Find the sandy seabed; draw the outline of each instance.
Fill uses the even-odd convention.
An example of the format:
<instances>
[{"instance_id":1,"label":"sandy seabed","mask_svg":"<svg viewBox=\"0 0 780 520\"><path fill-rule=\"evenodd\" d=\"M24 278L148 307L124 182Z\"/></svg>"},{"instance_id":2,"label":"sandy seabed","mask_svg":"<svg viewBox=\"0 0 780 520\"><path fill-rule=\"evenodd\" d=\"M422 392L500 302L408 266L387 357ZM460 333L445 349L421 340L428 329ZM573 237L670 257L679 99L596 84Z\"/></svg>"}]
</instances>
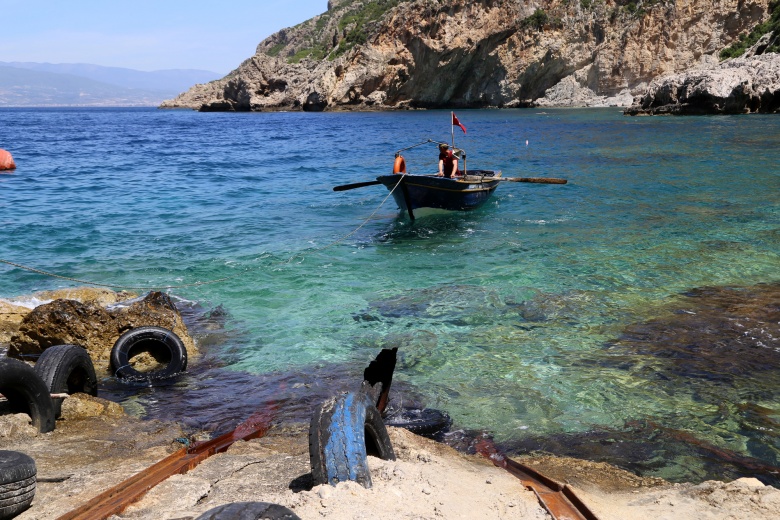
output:
<instances>
[{"instance_id":1,"label":"sandy seabed","mask_svg":"<svg viewBox=\"0 0 780 520\"><path fill-rule=\"evenodd\" d=\"M533 492L525 488L519 480L482 457L462 454L447 446L394 427L388 430L398 460L388 461L368 457L374 487L366 489L354 482L312 487L309 464L307 426L272 427L265 437L233 444L225 453L213 455L185 474L171 476L112 519L191 520L213 508L228 503L252 501L272 502L289 508L304 520L324 518L352 520L399 519L419 520L450 519L551 519ZM65 400L62 417L53 433L39 434L29 424L29 417L22 414L0 416L0 449L25 452L36 460L39 485L31 508L16 517L20 520L56 519L109 488L148 467L181 447L182 430L177 424L134 419L123 414L119 407L95 398L75 396ZM642 478L606 464L549 456L537 456L518 459L557 480L569 484L600 520L681 519L754 520L780 519L780 491L750 478L727 483L711 481L700 484L671 484L656 478ZM75 402L83 415L84 407L94 409L93 417L74 418Z\"/></svg>"}]
</instances>

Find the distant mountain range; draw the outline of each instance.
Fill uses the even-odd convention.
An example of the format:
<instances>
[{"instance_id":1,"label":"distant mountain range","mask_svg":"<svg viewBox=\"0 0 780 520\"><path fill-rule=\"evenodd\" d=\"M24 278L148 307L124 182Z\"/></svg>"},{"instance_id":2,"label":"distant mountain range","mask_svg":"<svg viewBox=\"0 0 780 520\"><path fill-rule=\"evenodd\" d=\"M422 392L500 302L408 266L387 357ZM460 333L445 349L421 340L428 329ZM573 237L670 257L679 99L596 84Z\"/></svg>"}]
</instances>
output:
<instances>
[{"instance_id":1,"label":"distant mountain range","mask_svg":"<svg viewBox=\"0 0 780 520\"><path fill-rule=\"evenodd\" d=\"M198 83L204 83L220 78L223 74L210 71L187 69L163 70L148 72L116 67L106 67L88 64L59 64L20 62L0 62L0 106L157 106L164 100L175 96Z\"/></svg>"}]
</instances>

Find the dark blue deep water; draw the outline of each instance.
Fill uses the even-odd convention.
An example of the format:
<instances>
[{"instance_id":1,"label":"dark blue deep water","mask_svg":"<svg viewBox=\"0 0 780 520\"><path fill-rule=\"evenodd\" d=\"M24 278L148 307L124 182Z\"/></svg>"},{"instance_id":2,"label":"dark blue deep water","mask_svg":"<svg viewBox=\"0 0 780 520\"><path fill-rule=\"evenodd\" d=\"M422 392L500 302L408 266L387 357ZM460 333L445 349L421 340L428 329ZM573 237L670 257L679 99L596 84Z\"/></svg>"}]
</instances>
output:
<instances>
[{"instance_id":1,"label":"dark blue deep water","mask_svg":"<svg viewBox=\"0 0 780 520\"><path fill-rule=\"evenodd\" d=\"M488 204L476 212L428 216L410 224L380 185L334 193L332 186L367 180L391 171L395 150L427 139L450 140L449 112L220 114L146 109L0 109L0 147L12 152L19 169L0 176L0 258L74 279L145 291L165 286L186 313L204 354L174 386L125 390L107 377L103 394L119 400L134 414L180 420L194 429L224 430L265 405L278 409L279 421L308 421L313 405L335 391L356 387L366 363L383 347L400 348L392 395L399 402L447 410L461 441L482 430L512 453L538 449L607 461L640 473L687 481L753 475L776 484L780 452L780 124L778 116L628 118L615 109L464 111L457 113L469 134L456 133L456 145L466 149L470 168L501 169L506 177L564 177L567 185L503 183ZM36 291L84 284L46 276L0 263L0 297L19 302ZM431 147L411 150L405 158L412 173L434 172L437 152Z\"/></svg>"}]
</instances>

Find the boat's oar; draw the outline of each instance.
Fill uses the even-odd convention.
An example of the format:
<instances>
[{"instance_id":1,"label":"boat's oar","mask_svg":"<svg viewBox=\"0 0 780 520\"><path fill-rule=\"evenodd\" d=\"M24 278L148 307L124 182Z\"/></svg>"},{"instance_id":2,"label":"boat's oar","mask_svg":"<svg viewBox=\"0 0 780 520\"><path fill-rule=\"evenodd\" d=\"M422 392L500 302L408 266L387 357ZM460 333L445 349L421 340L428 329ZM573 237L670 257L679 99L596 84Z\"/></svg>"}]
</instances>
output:
<instances>
[{"instance_id":1,"label":"boat's oar","mask_svg":"<svg viewBox=\"0 0 780 520\"><path fill-rule=\"evenodd\" d=\"M568 182L566 179L556 178L543 178L539 177L533 178L511 177L506 178L499 178L494 180L514 182L544 183L551 184L565 184Z\"/></svg>"},{"instance_id":2,"label":"boat's oar","mask_svg":"<svg viewBox=\"0 0 780 520\"><path fill-rule=\"evenodd\" d=\"M344 191L358 188L368 186L381 184L380 182L375 180L376 181L369 181L349 184L337 186L333 188L333 191Z\"/></svg>"}]
</instances>

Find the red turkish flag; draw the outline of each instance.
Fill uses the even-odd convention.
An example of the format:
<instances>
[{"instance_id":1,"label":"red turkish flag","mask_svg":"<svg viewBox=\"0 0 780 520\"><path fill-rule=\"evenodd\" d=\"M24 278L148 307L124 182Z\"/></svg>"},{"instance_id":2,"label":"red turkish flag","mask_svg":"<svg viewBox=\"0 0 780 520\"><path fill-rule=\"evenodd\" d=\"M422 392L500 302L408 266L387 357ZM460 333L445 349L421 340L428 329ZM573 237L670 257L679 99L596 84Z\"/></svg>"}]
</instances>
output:
<instances>
[{"instance_id":1,"label":"red turkish flag","mask_svg":"<svg viewBox=\"0 0 780 520\"><path fill-rule=\"evenodd\" d=\"M452 114L452 125L455 126L459 126L464 133L465 135L466 131L466 127L465 126L461 124L454 112Z\"/></svg>"}]
</instances>

